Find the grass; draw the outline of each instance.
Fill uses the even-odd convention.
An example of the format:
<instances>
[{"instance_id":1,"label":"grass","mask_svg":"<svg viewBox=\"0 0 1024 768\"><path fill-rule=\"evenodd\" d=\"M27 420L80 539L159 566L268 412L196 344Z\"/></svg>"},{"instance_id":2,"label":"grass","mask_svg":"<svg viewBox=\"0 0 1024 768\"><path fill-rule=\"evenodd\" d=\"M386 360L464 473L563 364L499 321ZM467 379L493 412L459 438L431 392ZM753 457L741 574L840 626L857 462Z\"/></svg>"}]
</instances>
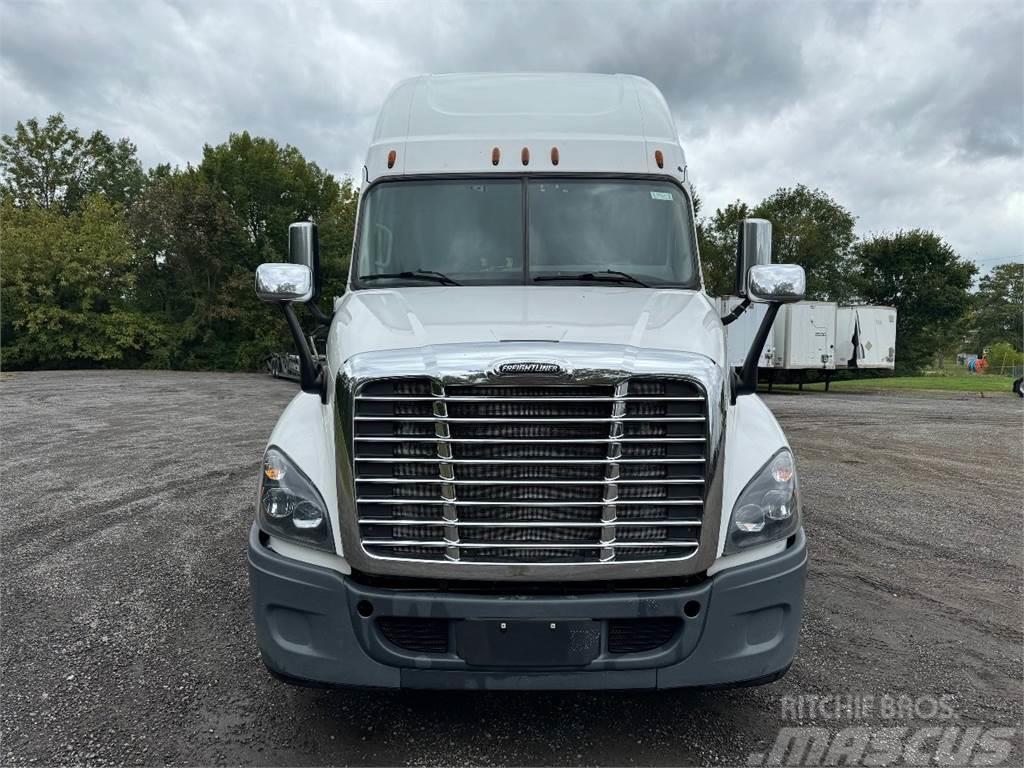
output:
<instances>
[{"instance_id":1,"label":"grass","mask_svg":"<svg viewBox=\"0 0 1024 768\"><path fill-rule=\"evenodd\" d=\"M1013 394L1011 387L1014 379L1007 376L980 374L950 374L869 378L844 380L836 380L831 383L830 389L836 391L919 390L962 392L976 392ZM813 390L824 390L824 383L816 382L804 385L804 389ZM796 389L796 385L775 385L780 389Z\"/></svg>"}]
</instances>

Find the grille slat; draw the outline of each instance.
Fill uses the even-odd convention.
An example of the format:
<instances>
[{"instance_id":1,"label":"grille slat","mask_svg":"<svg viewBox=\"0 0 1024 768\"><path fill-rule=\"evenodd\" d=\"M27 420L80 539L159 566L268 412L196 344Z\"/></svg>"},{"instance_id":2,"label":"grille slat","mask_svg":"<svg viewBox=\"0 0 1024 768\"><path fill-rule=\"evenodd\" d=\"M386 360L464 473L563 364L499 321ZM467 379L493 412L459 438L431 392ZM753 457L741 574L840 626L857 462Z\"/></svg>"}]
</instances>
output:
<instances>
[{"instance_id":1,"label":"grille slat","mask_svg":"<svg viewBox=\"0 0 1024 768\"><path fill-rule=\"evenodd\" d=\"M499 521L477 520L458 520L447 524L462 527L482 528L487 527L501 528L586 527L603 527L607 524L599 520L594 521L562 520ZM701 527L701 521L688 520L624 521L619 520L615 526L620 529L647 527ZM363 518L359 520L360 525L422 525L433 522L442 523L444 518L430 518L407 519L395 518Z\"/></svg>"},{"instance_id":2,"label":"grille slat","mask_svg":"<svg viewBox=\"0 0 1024 768\"><path fill-rule=\"evenodd\" d=\"M703 389L689 380L634 379L607 385L444 385L426 378L382 380L368 383L356 394L353 421L355 486L360 539L366 552L377 557L443 562L548 563L643 562L692 558L699 544L705 487L707 408Z\"/></svg>"}]
</instances>

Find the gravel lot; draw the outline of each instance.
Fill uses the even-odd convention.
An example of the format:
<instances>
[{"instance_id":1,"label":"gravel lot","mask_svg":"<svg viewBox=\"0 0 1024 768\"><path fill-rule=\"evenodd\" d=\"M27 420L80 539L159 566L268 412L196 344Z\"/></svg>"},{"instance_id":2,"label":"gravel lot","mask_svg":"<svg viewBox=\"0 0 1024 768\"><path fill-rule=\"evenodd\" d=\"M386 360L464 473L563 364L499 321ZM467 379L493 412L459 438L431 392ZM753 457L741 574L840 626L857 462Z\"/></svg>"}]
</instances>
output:
<instances>
[{"instance_id":1,"label":"gravel lot","mask_svg":"<svg viewBox=\"0 0 1024 768\"><path fill-rule=\"evenodd\" d=\"M143 372L5 374L0 383L2 466L2 748L2 764L264 765L593 764L746 764L748 753L768 750L786 719L781 697L833 694L949 696L960 726L1022 726L1022 528L1024 409L1017 398L933 398L834 394L772 395L767 400L791 438L801 472L811 559L800 656L786 678L768 687L719 692L541 694L323 691L290 688L269 678L258 659L248 607L245 549L258 463L266 438L296 385L263 376ZM920 720L893 723L876 715L856 724L921 726ZM1009 764L1021 764L1020 730ZM849 723L807 722L836 729Z\"/></svg>"}]
</instances>

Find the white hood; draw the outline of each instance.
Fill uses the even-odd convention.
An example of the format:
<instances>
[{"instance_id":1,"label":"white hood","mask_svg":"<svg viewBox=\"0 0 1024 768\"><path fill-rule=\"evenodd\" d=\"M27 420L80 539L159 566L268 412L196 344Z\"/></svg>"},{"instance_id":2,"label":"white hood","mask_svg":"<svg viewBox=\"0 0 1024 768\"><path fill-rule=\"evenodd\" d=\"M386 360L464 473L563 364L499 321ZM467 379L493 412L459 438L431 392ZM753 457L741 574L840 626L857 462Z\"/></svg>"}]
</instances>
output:
<instances>
[{"instance_id":1,"label":"white hood","mask_svg":"<svg viewBox=\"0 0 1024 768\"><path fill-rule=\"evenodd\" d=\"M720 364L724 358L724 335L718 313L705 295L695 291L617 286L550 286L414 287L350 292L338 301L330 342L332 361L335 365L363 352L404 349L469 342L544 341L548 342L613 344L645 349L686 351L703 355Z\"/></svg>"}]
</instances>

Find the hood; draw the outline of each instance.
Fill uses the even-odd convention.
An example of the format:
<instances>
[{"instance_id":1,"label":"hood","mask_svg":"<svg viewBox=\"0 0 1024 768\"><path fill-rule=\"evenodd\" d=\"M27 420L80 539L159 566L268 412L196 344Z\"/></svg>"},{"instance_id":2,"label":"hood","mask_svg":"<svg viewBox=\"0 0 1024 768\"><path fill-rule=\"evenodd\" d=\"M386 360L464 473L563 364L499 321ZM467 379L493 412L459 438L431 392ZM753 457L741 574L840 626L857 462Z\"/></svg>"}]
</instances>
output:
<instances>
[{"instance_id":1,"label":"hood","mask_svg":"<svg viewBox=\"0 0 1024 768\"><path fill-rule=\"evenodd\" d=\"M523 341L535 342L615 344L645 349L675 350L701 354L719 363L724 359L724 338L718 313L705 295L696 291L613 286L506 286L456 287L432 286L350 292L337 302L330 346L338 363L363 352L404 349L447 344Z\"/></svg>"}]
</instances>

